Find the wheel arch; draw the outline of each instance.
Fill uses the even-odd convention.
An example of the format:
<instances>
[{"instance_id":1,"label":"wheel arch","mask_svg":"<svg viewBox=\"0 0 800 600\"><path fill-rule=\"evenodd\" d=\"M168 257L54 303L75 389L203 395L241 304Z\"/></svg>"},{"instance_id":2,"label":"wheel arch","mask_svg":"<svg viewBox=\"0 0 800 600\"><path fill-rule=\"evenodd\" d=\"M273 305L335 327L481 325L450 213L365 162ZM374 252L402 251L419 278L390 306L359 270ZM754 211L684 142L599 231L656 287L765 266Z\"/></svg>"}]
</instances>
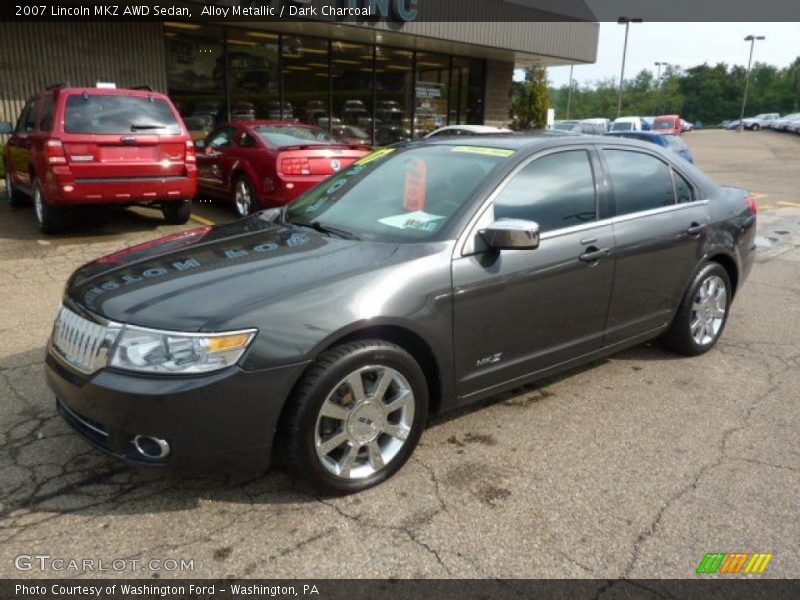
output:
<instances>
[{"instance_id":1,"label":"wheel arch","mask_svg":"<svg viewBox=\"0 0 800 600\"><path fill-rule=\"evenodd\" d=\"M717 253L711 255L706 262L709 263L714 262L721 265L727 272L731 285L732 298L734 297L738 289L739 277L739 268L735 260L727 254L723 253Z\"/></svg>"}]
</instances>

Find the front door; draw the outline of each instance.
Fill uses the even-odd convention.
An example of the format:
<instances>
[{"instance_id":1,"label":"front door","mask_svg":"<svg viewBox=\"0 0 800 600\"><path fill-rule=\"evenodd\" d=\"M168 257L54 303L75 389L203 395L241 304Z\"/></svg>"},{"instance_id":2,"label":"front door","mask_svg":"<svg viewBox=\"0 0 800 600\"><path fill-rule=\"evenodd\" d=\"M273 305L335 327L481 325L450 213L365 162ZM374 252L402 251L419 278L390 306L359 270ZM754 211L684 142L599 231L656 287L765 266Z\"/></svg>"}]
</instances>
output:
<instances>
[{"instance_id":1,"label":"front door","mask_svg":"<svg viewBox=\"0 0 800 600\"><path fill-rule=\"evenodd\" d=\"M225 126L211 133L208 137L202 152L198 153L197 159L198 167L198 183L200 192L216 196L225 195L227 191L227 183L225 179L225 161L229 160L228 153L233 146L234 137L238 134L238 129L231 126Z\"/></svg>"},{"instance_id":2,"label":"front door","mask_svg":"<svg viewBox=\"0 0 800 600\"><path fill-rule=\"evenodd\" d=\"M521 219L538 222L541 233L540 246L534 250L481 250L480 241L471 251L469 247L453 261L454 308L454 355L458 394L464 398L484 393L507 382L525 379L528 375L601 348L613 276L613 230L609 220L597 220L603 214L594 174L598 163L588 148L579 148L537 156L510 176L481 220L485 224L504 218Z\"/></svg>"}]
</instances>

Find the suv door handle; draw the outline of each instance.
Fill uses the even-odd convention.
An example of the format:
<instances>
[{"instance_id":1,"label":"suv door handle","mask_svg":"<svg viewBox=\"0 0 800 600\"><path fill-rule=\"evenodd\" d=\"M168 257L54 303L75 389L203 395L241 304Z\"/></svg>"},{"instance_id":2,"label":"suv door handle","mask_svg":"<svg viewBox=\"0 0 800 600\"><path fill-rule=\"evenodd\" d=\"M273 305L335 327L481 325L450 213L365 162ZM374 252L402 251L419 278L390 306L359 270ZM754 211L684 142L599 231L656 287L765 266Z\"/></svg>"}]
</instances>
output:
<instances>
[{"instance_id":1,"label":"suv door handle","mask_svg":"<svg viewBox=\"0 0 800 600\"><path fill-rule=\"evenodd\" d=\"M686 232L692 237L698 236L705 230L705 226L697 223L693 222Z\"/></svg>"},{"instance_id":2,"label":"suv door handle","mask_svg":"<svg viewBox=\"0 0 800 600\"><path fill-rule=\"evenodd\" d=\"M611 250L608 248L598 249L594 247L589 247L585 253L579 256L579 260L586 263L594 263L607 256L610 255Z\"/></svg>"}]
</instances>

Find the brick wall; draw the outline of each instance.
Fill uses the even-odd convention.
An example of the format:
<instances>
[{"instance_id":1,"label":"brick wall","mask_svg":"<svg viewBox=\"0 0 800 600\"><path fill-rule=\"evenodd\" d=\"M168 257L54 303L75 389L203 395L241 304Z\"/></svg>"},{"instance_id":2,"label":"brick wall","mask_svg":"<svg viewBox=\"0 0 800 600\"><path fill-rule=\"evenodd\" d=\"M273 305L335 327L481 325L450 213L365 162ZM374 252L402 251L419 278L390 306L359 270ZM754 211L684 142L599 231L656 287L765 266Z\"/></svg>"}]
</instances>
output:
<instances>
[{"instance_id":1,"label":"brick wall","mask_svg":"<svg viewBox=\"0 0 800 600\"><path fill-rule=\"evenodd\" d=\"M514 67L514 62L487 60L486 65L486 81L484 122L488 125L503 126L507 125L509 121L509 112L511 103L510 96Z\"/></svg>"}]
</instances>

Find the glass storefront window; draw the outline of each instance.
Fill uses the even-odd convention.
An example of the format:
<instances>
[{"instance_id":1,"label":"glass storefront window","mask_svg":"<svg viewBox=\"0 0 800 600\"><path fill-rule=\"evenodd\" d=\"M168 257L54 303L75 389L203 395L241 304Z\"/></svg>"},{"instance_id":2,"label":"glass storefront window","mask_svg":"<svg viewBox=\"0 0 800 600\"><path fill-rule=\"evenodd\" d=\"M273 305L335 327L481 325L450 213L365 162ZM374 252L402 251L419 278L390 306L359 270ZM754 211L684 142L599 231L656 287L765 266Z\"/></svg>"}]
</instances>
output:
<instances>
[{"instance_id":1,"label":"glass storefront window","mask_svg":"<svg viewBox=\"0 0 800 600\"><path fill-rule=\"evenodd\" d=\"M164 26L167 48L167 77L170 97L182 115L187 126L195 139L202 139L212 129L227 117L227 99L225 91L225 73L223 35L222 28L192 23L174 23L166 22Z\"/></svg>"},{"instance_id":2,"label":"glass storefront window","mask_svg":"<svg viewBox=\"0 0 800 600\"><path fill-rule=\"evenodd\" d=\"M349 143L373 144L374 107L373 102L373 46L335 40L331 43L332 85L332 104L334 119L331 131L338 138Z\"/></svg>"},{"instance_id":3,"label":"glass storefront window","mask_svg":"<svg viewBox=\"0 0 800 600\"><path fill-rule=\"evenodd\" d=\"M449 56L419 52L416 54L417 78L415 89L415 118L414 137L423 137L438 128L447 125L448 119L448 101L450 66Z\"/></svg>"},{"instance_id":4,"label":"glass storefront window","mask_svg":"<svg viewBox=\"0 0 800 600\"><path fill-rule=\"evenodd\" d=\"M227 28L228 57L228 78L230 93L231 119L280 119L280 78L278 62L279 46L279 35L274 33Z\"/></svg>"},{"instance_id":5,"label":"glass storefront window","mask_svg":"<svg viewBox=\"0 0 800 600\"><path fill-rule=\"evenodd\" d=\"M320 126L325 129L329 129L331 118L329 100L330 93L329 72L329 42L324 39L285 35L282 41L283 72L282 77L284 89L284 118L295 118L304 123Z\"/></svg>"},{"instance_id":6,"label":"glass storefront window","mask_svg":"<svg viewBox=\"0 0 800 600\"><path fill-rule=\"evenodd\" d=\"M400 50L377 46L376 51L375 86L376 90L375 121L375 135L376 145L387 145L412 138L412 103L413 81L413 52L409 50Z\"/></svg>"},{"instance_id":7,"label":"glass storefront window","mask_svg":"<svg viewBox=\"0 0 800 600\"><path fill-rule=\"evenodd\" d=\"M451 75L450 100L450 115L449 124L483 124L483 119L484 60L461 57L454 57Z\"/></svg>"}]
</instances>

